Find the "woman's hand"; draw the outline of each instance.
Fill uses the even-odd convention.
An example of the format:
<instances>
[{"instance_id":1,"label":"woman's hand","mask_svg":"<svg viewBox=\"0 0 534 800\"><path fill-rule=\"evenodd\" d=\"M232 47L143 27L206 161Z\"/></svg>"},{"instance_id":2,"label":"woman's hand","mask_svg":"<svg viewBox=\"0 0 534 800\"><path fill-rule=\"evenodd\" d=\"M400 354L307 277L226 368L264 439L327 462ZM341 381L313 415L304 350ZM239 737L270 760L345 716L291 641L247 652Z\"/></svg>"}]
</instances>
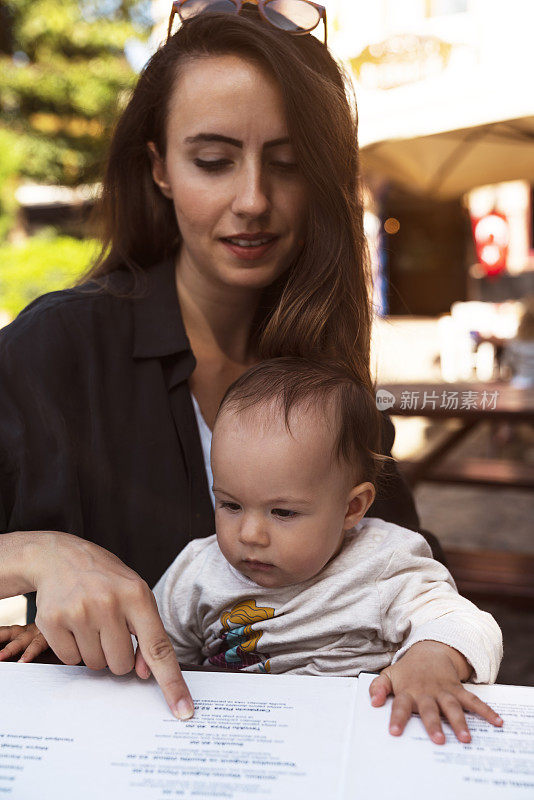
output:
<instances>
[{"instance_id":1,"label":"woman's hand","mask_svg":"<svg viewBox=\"0 0 534 800\"><path fill-rule=\"evenodd\" d=\"M89 668L97 670L107 666L116 675L126 674L134 668L140 678L147 678L153 673L173 714L182 720L193 716L194 705L159 615L154 597L145 581L115 556L99 546L69 534L58 532L40 532L31 542L26 568L31 585L37 592L37 626L58 658L66 664L75 665L82 660ZM134 653L131 634L138 640L138 657Z\"/></svg>"},{"instance_id":2,"label":"woman's hand","mask_svg":"<svg viewBox=\"0 0 534 800\"><path fill-rule=\"evenodd\" d=\"M0 626L0 661L4 661L20 654L19 662L31 662L35 658L48 649L48 644L44 637L35 624L24 625Z\"/></svg>"},{"instance_id":3,"label":"woman's hand","mask_svg":"<svg viewBox=\"0 0 534 800\"><path fill-rule=\"evenodd\" d=\"M471 742L471 738L465 718L464 710L477 714L495 726L501 726L504 722L488 705L463 687L461 681L468 679L472 671L464 656L453 648L435 641L423 641L415 644L393 665L385 668L369 687L372 705L381 707L389 694L394 694L389 730L392 735L401 735L412 713L418 712L432 742L444 745L445 739L440 719L440 713L449 721L458 740L463 743Z\"/></svg>"}]
</instances>

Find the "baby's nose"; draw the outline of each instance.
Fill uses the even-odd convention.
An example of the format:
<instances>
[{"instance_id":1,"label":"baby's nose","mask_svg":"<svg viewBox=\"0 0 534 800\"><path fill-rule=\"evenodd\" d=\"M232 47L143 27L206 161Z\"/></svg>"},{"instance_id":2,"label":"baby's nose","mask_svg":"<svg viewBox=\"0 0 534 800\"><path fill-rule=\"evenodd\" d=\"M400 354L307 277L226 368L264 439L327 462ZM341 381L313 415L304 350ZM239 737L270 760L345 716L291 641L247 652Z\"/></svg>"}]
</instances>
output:
<instances>
[{"instance_id":1,"label":"baby's nose","mask_svg":"<svg viewBox=\"0 0 534 800\"><path fill-rule=\"evenodd\" d=\"M240 530L240 538L243 543L251 545L268 546L270 539L268 532L264 523L260 518L250 516L252 517L244 517Z\"/></svg>"}]
</instances>

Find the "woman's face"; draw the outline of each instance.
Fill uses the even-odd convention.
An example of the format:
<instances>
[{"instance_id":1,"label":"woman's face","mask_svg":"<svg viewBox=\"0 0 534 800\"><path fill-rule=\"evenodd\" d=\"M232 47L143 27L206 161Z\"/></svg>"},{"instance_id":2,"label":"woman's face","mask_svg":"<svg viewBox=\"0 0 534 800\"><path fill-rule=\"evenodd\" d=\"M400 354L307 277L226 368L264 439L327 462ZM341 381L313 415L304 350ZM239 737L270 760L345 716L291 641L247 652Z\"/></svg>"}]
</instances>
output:
<instances>
[{"instance_id":1,"label":"woman's face","mask_svg":"<svg viewBox=\"0 0 534 800\"><path fill-rule=\"evenodd\" d=\"M295 154L289 139L281 93L274 79L258 66L237 56L225 55L192 60L184 66L170 101L167 129L167 151L164 161L159 157L154 144L149 144L155 181L164 195L172 200L183 241L178 260L178 271L191 273L218 286L260 289L270 284L287 269L303 243L307 212L307 186L295 162Z\"/></svg>"}]
</instances>

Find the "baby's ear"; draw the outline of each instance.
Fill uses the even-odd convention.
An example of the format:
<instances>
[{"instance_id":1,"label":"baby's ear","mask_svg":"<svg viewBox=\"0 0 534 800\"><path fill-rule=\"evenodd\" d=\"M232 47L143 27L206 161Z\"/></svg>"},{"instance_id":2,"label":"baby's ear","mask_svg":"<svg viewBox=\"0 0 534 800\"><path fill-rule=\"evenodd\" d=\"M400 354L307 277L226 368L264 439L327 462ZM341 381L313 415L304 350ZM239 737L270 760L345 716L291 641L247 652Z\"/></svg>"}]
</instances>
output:
<instances>
[{"instance_id":1,"label":"baby's ear","mask_svg":"<svg viewBox=\"0 0 534 800\"><path fill-rule=\"evenodd\" d=\"M354 487L350 492L348 498L348 505L343 527L344 530L349 530L355 526L362 518L368 509L372 504L374 500L376 492L372 483L368 482L364 482Z\"/></svg>"}]
</instances>

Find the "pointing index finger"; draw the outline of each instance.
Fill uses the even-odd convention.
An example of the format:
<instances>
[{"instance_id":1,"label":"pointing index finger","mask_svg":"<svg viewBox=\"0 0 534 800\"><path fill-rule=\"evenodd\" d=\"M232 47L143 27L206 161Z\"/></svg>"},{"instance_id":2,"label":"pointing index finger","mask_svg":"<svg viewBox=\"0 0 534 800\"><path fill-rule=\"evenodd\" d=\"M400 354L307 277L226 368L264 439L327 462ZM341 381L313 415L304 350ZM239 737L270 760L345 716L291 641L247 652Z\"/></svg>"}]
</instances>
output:
<instances>
[{"instance_id":1,"label":"pointing index finger","mask_svg":"<svg viewBox=\"0 0 534 800\"><path fill-rule=\"evenodd\" d=\"M165 631L157 610L154 608L153 613L145 618L130 621L134 633L137 637L139 648L146 664L154 676L162 691L166 701L173 715L179 719L184 720L191 718L194 713L194 704L180 668L170 641Z\"/></svg>"}]
</instances>

